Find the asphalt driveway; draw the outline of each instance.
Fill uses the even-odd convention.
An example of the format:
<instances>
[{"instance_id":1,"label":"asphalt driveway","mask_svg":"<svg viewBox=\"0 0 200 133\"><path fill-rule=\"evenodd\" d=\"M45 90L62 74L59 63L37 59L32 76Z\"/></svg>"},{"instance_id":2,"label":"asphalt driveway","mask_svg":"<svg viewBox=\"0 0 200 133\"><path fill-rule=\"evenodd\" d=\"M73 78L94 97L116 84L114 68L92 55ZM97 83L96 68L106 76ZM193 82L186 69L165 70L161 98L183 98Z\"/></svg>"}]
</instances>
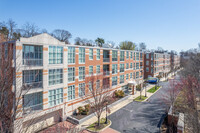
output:
<instances>
[{"instance_id":1,"label":"asphalt driveway","mask_svg":"<svg viewBox=\"0 0 200 133\"><path fill-rule=\"evenodd\" d=\"M163 87L156 92L151 98L149 98L147 102L137 102L133 101L133 102L129 104L112 114L108 117L112 122L112 124L110 127L120 132L125 133L155 133L159 132L159 127L161 120L165 114L167 106L164 101L163 97L166 95L170 87L169 84L169 82L162 82L160 83Z\"/></svg>"}]
</instances>

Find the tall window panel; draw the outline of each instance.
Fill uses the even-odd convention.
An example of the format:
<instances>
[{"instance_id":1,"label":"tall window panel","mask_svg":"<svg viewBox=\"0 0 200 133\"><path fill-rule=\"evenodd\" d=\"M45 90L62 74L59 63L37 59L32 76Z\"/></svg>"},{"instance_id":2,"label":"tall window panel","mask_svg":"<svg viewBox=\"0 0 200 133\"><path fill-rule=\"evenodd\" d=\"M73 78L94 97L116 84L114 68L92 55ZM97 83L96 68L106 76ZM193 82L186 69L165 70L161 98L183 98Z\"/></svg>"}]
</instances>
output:
<instances>
[{"instance_id":1,"label":"tall window panel","mask_svg":"<svg viewBox=\"0 0 200 133\"><path fill-rule=\"evenodd\" d=\"M72 82L75 81L75 67L69 67L68 70L68 82Z\"/></svg>"},{"instance_id":2,"label":"tall window panel","mask_svg":"<svg viewBox=\"0 0 200 133\"><path fill-rule=\"evenodd\" d=\"M70 64L74 64L75 62L75 47L68 47L68 63Z\"/></svg>"},{"instance_id":3,"label":"tall window panel","mask_svg":"<svg viewBox=\"0 0 200 133\"><path fill-rule=\"evenodd\" d=\"M70 85L72 86L68 86L68 100L72 100L75 99L75 85Z\"/></svg>"},{"instance_id":4,"label":"tall window panel","mask_svg":"<svg viewBox=\"0 0 200 133\"><path fill-rule=\"evenodd\" d=\"M85 83L81 83L80 85L79 83L79 97L81 97L85 95Z\"/></svg>"},{"instance_id":5,"label":"tall window panel","mask_svg":"<svg viewBox=\"0 0 200 133\"><path fill-rule=\"evenodd\" d=\"M124 75L120 75L120 84L123 83L124 83Z\"/></svg>"},{"instance_id":6,"label":"tall window panel","mask_svg":"<svg viewBox=\"0 0 200 133\"><path fill-rule=\"evenodd\" d=\"M89 50L89 59L92 60L93 60L93 49L91 47Z\"/></svg>"},{"instance_id":7,"label":"tall window panel","mask_svg":"<svg viewBox=\"0 0 200 133\"><path fill-rule=\"evenodd\" d=\"M112 67L112 74L117 74L117 67L118 65L117 64L113 64Z\"/></svg>"},{"instance_id":8,"label":"tall window panel","mask_svg":"<svg viewBox=\"0 0 200 133\"><path fill-rule=\"evenodd\" d=\"M89 66L89 75L92 75L93 73L93 66Z\"/></svg>"},{"instance_id":9,"label":"tall window panel","mask_svg":"<svg viewBox=\"0 0 200 133\"><path fill-rule=\"evenodd\" d=\"M120 64L120 72L124 72L124 64Z\"/></svg>"},{"instance_id":10,"label":"tall window panel","mask_svg":"<svg viewBox=\"0 0 200 133\"><path fill-rule=\"evenodd\" d=\"M136 69L139 69L139 63L136 63Z\"/></svg>"},{"instance_id":11,"label":"tall window panel","mask_svg":"<svg viewBox=\"0 0 200 133\"><path fill-rule=\"evenodd\" d=\"M63 83L63 69L49 69L49 85L55 85Z\"/></svg>"},{"instance_id":12,"label":"tall window panel","mask_svg":"<svg viewBox=\"0 0 200 133\"><path fill-rule=\"evenodd\" d=\"M124 51L120 51L120 61L124 61Z\"/></svg>"},{"instance_id":13,"label":"tall window panel","mask_svg":"<svg viewBox=\"0 0 200 133\"><path fill-rule=\"evenodd\" d=\"M126 51L126 59L129 59L129 53L130 52Z\"/></svg>"},{"instance_id":14,"label":"tall window panel","mask_svg":"<svg viewBox=\"0 0 200 133\"><path fill-rule=\"evenodd\" d=\"M97 80L96 83L96 89L99 89L100 87L100 80Z\"/></svg>"},{"instance_id":15,"label":"tall window panel","mask_svg":"<svg viewBox=\"0 0 200 133\"><path fill-rule=\"evenodd\" d=\"M118 54L116 50L112 50L112 61L117 61L118 59Z\"/></svg>"},{"instance_id":16,"label":"tall window panel","mask_svg":"<svg viewBox=\"0 0 200 133\"><path fill-rule=\"evenodd\" d=\"M100 49L97 49L97 57L96 55L97 60L100 60Z\"/></svg>"},{"instance_id":17,"label":"tall window panel","mask_svg":"<svg viewBox=\"0 0 200 133\"><path fill-rule=\"evenodd\" d=\"M126 74L126 80L130 79L129 78L129 74Z\"/></svg>"},{"instance_id":18,"label":"tall window panel","mask_svg":"<svg viewBox=\"0 0 200 133\"><path fill-rule=\"evenodd\" d=\"M129 69L129 63L126 63L126 69Z\"/></svg>"},{"instance_id":19,"label":"tall window panel","mask_svg":"<svg viewBox=\"0 0 200 133\"><path fill-rule=\"evenodd\" d=\"M130 68L133 68L133 63L130 63Z\"/></svg>"},{"instance_id":20,"label":"tall window panel","mask_svg":"<svg viewBox=\"0 0 200 133\"><path fill-rule=\"evenodd\" d=\"M132 73L130 73L130 79L132 79Z\"/></svg>"},{"instance_id":21,"label":"tall window panel","mask_svg":"<svg viewBox=\"0 0 200 133\"><path fill-rule=\"evenodd\" d=\"M49 90L49 105L50 107L61 104L62 102L63 104L63 88L57 88L59 89Z\"/></svg>"},{"instance_id":22,"label":"tall window panel","mask_svg":"<svg viewBox=\"0 0 200 133\"><path fill-rule=\"evenodd\" d=\"M85 78L85 67L79 67L79 80L84 80Z\"/></svg>"},{"instance_id":23,"label":"tall window panel","mask_svg":"<svg viewBox=\"0 0 200 133\"><path fill-rule=\"evenodd\" d=\"M85 63L85 48L79 48L79 63L82 63L80 64Z\"/></svg>"},{"instance_id":24,"label":"tall window panel","mask_svg":"<svg viewBox=\"0 0 200 133\"><path fill-rule=\"evenodd\" d=\"M139 53L137 51L136 56L136 60L139 61Z\"/></svg>"},{"instance_id":25,"label":"tall window panel","mask_svg":"<svg viewBox=\"0 0 200 133\"><path fill-rule=\"evenodd\" d=\"M139 72L136 72L136 79L140 78L139 77Z\"/></svg>"},{"instance_id":26,"label":"tall window panel","mask_svg":"<svg viewBox=\"0 0 200 133\"><path fill-rule=\"evenodd\" d=\"M132 60L133 56L133 52L130 52L130 57Z\"/></svg>"},{"instance_id":27,"label":"tall window panel","mask_svg":"<svg viewBox=\"0 0 200 133\"><path fill-rule=\"evenodd\" d=\"M117 84L117 76L113 77L112 78L112 86L118 85Z\"/></svg>"},{"instance_id":28,"label":"tall window panel","mask_svg":"<svg viewBox=\"0 0 200 133\"><path fill-rule=\"evenodd\" d=\"M100 74L100 65L97 65L96 68L96 73L99 74Z\"/></svg>"},{"instance_id":29,"label":"tall window panel","mask_svg":"<svg viewBox=\"0 0 200 133\"><path fill-rule=\"evenodd\" d=\"M57 46L49 46L49 64L62 64L63 62L63 47Z\"/></svg>"}]
</instances>

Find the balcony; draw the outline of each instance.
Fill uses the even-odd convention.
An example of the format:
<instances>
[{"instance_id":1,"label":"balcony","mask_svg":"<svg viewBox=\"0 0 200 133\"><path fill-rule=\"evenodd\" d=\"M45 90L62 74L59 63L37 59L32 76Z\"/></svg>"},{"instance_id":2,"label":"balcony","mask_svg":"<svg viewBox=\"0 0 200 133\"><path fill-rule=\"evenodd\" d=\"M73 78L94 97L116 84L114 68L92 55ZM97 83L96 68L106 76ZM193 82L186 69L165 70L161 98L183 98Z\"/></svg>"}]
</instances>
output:
<instances>
[{"instance_id":1,"label":"balcony","mask_svg":"<svg viewBox=\"0 0 200 133\"><path fill-rule=\"evenodd\" d=\"M42 88L43 86L43 82L41 81L39 82L25 83L23 85L23 90L25 90L37 88Z\"/></svg>"},{"instance_id":2,"label":"balcony","mask_svg":"<svg viewBox=\"0 0 200 133\"><path fill-rule=\"evenodd\" d=\"M43 59L23 59L23 65L30 66L43 66Z\"/></svg>"},{"instance_id":3,"label":"balcony","mask_svg":"<svg viewBox=\"0 0 200 133\"><path fill-rule=\"evenodd\" d=\"M33 112L41 111L43 108L43 103L35 105L32 106L26 107L23 108L23 113L26 114L35 113Z\"/></svg>"},{"instance_id":4,"label":"balcony","mask_svg":"<svg viewBox=\"0 0 200 133\"><path fill-rule=\"evenodd\" d=\"M110 72L108 71L104 71L104 75L110 75Z\"/></svg>"},{"instance_id":5,"label":"balcony","mask_svg":"<svg viewBox=\"0 0 200 133\"><path fill-rule=\"evenodd\" d=\"M110 62L109 50L103 50L103 62Z\"/></svg>"}]
</instances>

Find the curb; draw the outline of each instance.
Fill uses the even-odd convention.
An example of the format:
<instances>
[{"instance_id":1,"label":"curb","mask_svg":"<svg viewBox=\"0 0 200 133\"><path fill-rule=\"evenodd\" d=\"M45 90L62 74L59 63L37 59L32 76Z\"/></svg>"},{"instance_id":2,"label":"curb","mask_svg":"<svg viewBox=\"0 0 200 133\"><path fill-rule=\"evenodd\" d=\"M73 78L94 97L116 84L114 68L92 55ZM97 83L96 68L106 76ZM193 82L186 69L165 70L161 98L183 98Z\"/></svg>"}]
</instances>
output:
<instances>
[{"instance_id":1,"label":"curb","mask_svg":"<svg viewBox=\"0 0 200 133\"><path fill-rule=\"evenodd\" d=\"M110 127L112 123L112 121L108 119L110 122L110 124L104 128L98 131L92 131L86 128L86 130L92 133L98 133L103 131Z\"/></svg>"}]
</instances>

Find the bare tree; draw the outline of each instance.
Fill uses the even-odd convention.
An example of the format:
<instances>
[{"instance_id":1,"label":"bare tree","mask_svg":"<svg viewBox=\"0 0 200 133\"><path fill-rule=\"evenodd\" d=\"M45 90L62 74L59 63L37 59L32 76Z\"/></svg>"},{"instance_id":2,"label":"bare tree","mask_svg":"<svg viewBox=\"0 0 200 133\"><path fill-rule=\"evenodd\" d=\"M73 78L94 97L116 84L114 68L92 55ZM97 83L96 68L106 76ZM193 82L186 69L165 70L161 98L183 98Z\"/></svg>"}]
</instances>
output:
<instances>
[{"instance_id":1,"label":"bare tree","mask_svg":"<svg viewBox=\"0 0 200 133\"><path fill-rule=\"evenodd\" d=\"M21 35L24 37L31 37L36 35L39 34L39 30L38 25L37 27L34 23L30 23L28 22L24 24L21 30Z\"/></svg>"},{"instance_id":2,"label":"bare tree","mask_svg":"<svg viewBox=\"0 0 200 133\"><path fill-rule=\"evenodd\" d=\"M69 44L69 40L72 36L70 32L66 30L61 29L57 29L52 32L52 36L59 40L59 41L66 42L64 43Z\"/></svg>"},{"instance_id":3,"label":"bare tree","mask_svg":"<svg viewBox=\"0 0 200 133\"><path fill-rule=\"evenodd\" d=\"M15 31L15 29L17 25L12 19L9 19L7 23L7 25L9 32L8 36L9 40L14 38L13 35L13 34Z\"/></svg>"}]
</instances>

